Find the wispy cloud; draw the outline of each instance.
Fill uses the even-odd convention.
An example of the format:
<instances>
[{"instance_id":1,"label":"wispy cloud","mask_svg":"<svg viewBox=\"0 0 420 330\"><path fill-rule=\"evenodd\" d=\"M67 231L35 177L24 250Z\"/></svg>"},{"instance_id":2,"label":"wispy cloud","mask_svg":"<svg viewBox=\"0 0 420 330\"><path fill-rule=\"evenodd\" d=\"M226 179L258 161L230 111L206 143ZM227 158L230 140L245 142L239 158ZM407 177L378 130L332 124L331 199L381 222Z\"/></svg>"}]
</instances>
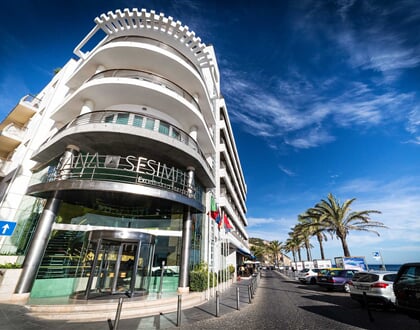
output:
<instances>
[{"instance_id":1,"label":"wispy cloud","mask_svg":"<svg viewBox=\"0 0 420 330\"><path fill-rule=\"evenodd\" d=\"M343 85L344 81L331 80L324 84L313 77L313 83L300 76L288 79L278 79L278 89L268 89L241 76L239 72L230 71L225 76L227 82L224 88L225 93L233 104L230 110L233 120L243 125L247 131L254 135L270 138L273 145L280 144L286 144L299 149L313 148L331 142L335 140L333 129L337 127L364 128L375 126L386 125L390 122L404 121L410 112L410 128L412 131L417 123L417 111L412 109L415 103L415 94L398 93L389 89L380 90L360 81L347 81L345 89Z\"/></svg>"},{"instance_id":2,"label":"wispy cloud","mask_svg":"<svg viewBox=\"0 0 420 330\"><path fill-rule=\"evenodd\" d=\"M296 176L296 173L295 173L289 169L288 169L285 167L281 165L278 166L280 170L284 173L289 176Z\"/></svg>"}]
</instances>

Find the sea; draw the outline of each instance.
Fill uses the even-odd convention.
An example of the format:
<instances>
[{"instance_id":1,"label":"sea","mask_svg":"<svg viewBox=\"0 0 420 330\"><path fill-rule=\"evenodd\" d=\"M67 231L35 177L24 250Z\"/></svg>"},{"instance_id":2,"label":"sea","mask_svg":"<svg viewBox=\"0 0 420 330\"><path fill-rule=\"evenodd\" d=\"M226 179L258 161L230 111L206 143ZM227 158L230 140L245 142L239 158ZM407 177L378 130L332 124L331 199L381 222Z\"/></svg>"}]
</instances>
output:
<instances>
[{"instance_id":1,"label":"sea","mask_svg":"<svg viewBox=\"0 0 420 330\"><path fill-rule=\"evenodd\" d=\"M385 269L388 271L398 271L401 266L401 264L385 264ZM380 264L369 264L368 266L370 270L381 270L382 265Z\"/></svg>"}]
</instances>

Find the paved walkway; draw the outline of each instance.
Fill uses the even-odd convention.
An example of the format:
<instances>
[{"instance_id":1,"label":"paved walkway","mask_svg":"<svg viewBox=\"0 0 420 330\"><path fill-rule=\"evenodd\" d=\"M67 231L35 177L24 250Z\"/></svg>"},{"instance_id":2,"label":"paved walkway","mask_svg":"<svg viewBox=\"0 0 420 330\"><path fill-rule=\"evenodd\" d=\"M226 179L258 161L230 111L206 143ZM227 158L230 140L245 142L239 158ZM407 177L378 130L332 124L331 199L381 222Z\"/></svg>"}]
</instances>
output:
<instances>
[{"instance_id":1,"label":"paved walkway","mask_svg":"<svg viewBox=\"0 0 420 330\"><path fill-rule=\"evenodd\" d=\"M107 330L111 329L114 324L114 320L99 322L86 322L82 323L76 322L71 323L63 321L36 319L27 314L25 307L17 305L0 304L0 330L43 330L47 329L68 330L74 329L81 330L93 330L102 329ZM178 313L175 312L146 317L129 319L120 319L117 325L119 330L152 329L162 329L181 328L190 325L194 322L217 317L216 298L214 295L210 300L198 306L182 310L180 314L179 327L178 324ZM239 309L245 308L250 304L249 292L248 288L254 278L247 278L235 283L223 292L219 293L219 306L218 313L219 317L229 313L237 312L237 288L239 288Z\"/></svg>"}]
</instances>

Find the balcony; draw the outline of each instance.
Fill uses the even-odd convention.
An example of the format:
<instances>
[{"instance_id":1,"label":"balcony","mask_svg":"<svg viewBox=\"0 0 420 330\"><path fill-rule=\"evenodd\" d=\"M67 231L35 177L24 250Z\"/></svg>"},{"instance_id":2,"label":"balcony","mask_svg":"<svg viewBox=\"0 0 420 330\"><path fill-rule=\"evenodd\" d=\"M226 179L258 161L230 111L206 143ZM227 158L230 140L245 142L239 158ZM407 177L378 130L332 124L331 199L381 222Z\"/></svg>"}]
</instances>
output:
<instances>
[{"instance_id":1,"label":"balcony","mask_svg":"<svg viewBox=\"0 0 420 330\"><path fill-rule=\"evenodd\" d=\"M4 177L10 173L12 167L12 163L10 160L4 159L3 160L0 156L0 178Z\"/></svg>"},{"instance_id":2,"label":"balcony","mask_svg":"<svg viewBox=\"0 0 420 330\"><path fill-rule=\"evenodd\" d=\"M32 116L37 112L40 100L31 95L25 95L19 102L0 124L0 158L6 159L9 153L15 150L19 146L23 139L25 132L24 128Z\"/></svg>"},{"instance_id":3,"label":"balcony","mask_svg":"<svg viewBox=\"0 0 420 330\"><path fill-rule=\"evenodd\" d=\"M13 151L20 145L23 140L26 130L20 127L13 123L9 123L7 126L3 127L0 131L0 157L6 158L9 153Z\"/></svg>"},{"instance_id":4,"label":"balcony","mask_svg":"<svg viewBox=\"0 0 420 330\"><path fill-rule=\"evenodd\" d=\"M182 121L183 127L190 127L195 126L202 135L200 139L201 143L205 150L214 148L206 120L201 107L195 97L180 86L172 81L162 76L145 71L139 70L109 70L98 73L94 75L69 96L65 100L56 111L52 114L51 118L57 122L65 123L79 115L85 100L92 100L95 105L95 109L108 109L120 104L136 105L141 106L165 113L171 117ZM210 106L204 102L202 103L208 107Z\"/></svg>"},{"instance_id":5,"label":"balcony","mask_svg":"<svg viewBox=\"0 0 420 330\"><path fill-rule=\"evenodd\" d=\"M167 89L175 93L179 96L184 99L188 102L192 104L195 109L201 112L200 108L196 100L185 90L176 84L167 79L155 74L150 73L145 71L137 70L129 70L125 69L123 70L109 70L98 73L93 76L89 81L97 79L107 78L111 77L135 79L141 81L151 83Z\"/></svg>"},{"instance_id":6,"label":"balcony","mask_svg":"<svg viewBox=\"0 0 420 330\"><path fill-rule=\"evenodd\" d=\"M44 164L60 156L64 151L67 145L71 144L79 146L84 151L93 153L100 152L110 155L149 155L176 165L182 169L192 165L196 171L196 177L207 187L215 187L214 178L212 166L207 162L206 157L195 140L188 134L179 128L153 116L133 112L104 110L105 111L97 111L81 115L68 123L40 147L33 157L34 160Z\"/></svg>"}]
</instances>

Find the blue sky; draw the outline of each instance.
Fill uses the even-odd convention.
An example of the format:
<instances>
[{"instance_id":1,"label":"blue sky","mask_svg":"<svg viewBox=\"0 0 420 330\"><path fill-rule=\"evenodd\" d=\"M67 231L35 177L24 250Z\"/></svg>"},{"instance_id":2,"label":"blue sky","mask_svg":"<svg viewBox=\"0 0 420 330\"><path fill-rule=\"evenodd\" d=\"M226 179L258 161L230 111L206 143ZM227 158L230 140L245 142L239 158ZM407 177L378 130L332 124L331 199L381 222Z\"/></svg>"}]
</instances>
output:
<instances>
[{"instance_id":1,"label":"blue sky","mask_svg":"<svg viewBox=\"0 0 420 330\"><path fill-rule=\"evenodd\" d=\"M284 242L298 215L332 193L341 201L354 198L353 210L380 210L381 214L372 216L373 220L383 221L390 229L380 229L380 237L370 233L350 232L348 239L351 255L366 257L368 263L376 263L372 256L372 251L381 251L386 264L419 260L420 250L420 93L420 2L413 0L388 1L350 0L324 1L188 1L184 0L160 1L66 1L55 7L48 1L16 1L1 4L3 16L0 34L0 116L4 117L25 93L36 94L51 80L54 68L63 66L73 54L73 49L94 26L94 18L107 11L134 7L161 12L178 20L195 32L205 44L214 45L221 73L222 92L226 100L248 188L247 204L250 236ZM331 259L342 254L341 244L336 238L325 243L326 256ZM312 254L315 259L320 257L318 246L314 239Z\"/></svg>"}]
</instances>

